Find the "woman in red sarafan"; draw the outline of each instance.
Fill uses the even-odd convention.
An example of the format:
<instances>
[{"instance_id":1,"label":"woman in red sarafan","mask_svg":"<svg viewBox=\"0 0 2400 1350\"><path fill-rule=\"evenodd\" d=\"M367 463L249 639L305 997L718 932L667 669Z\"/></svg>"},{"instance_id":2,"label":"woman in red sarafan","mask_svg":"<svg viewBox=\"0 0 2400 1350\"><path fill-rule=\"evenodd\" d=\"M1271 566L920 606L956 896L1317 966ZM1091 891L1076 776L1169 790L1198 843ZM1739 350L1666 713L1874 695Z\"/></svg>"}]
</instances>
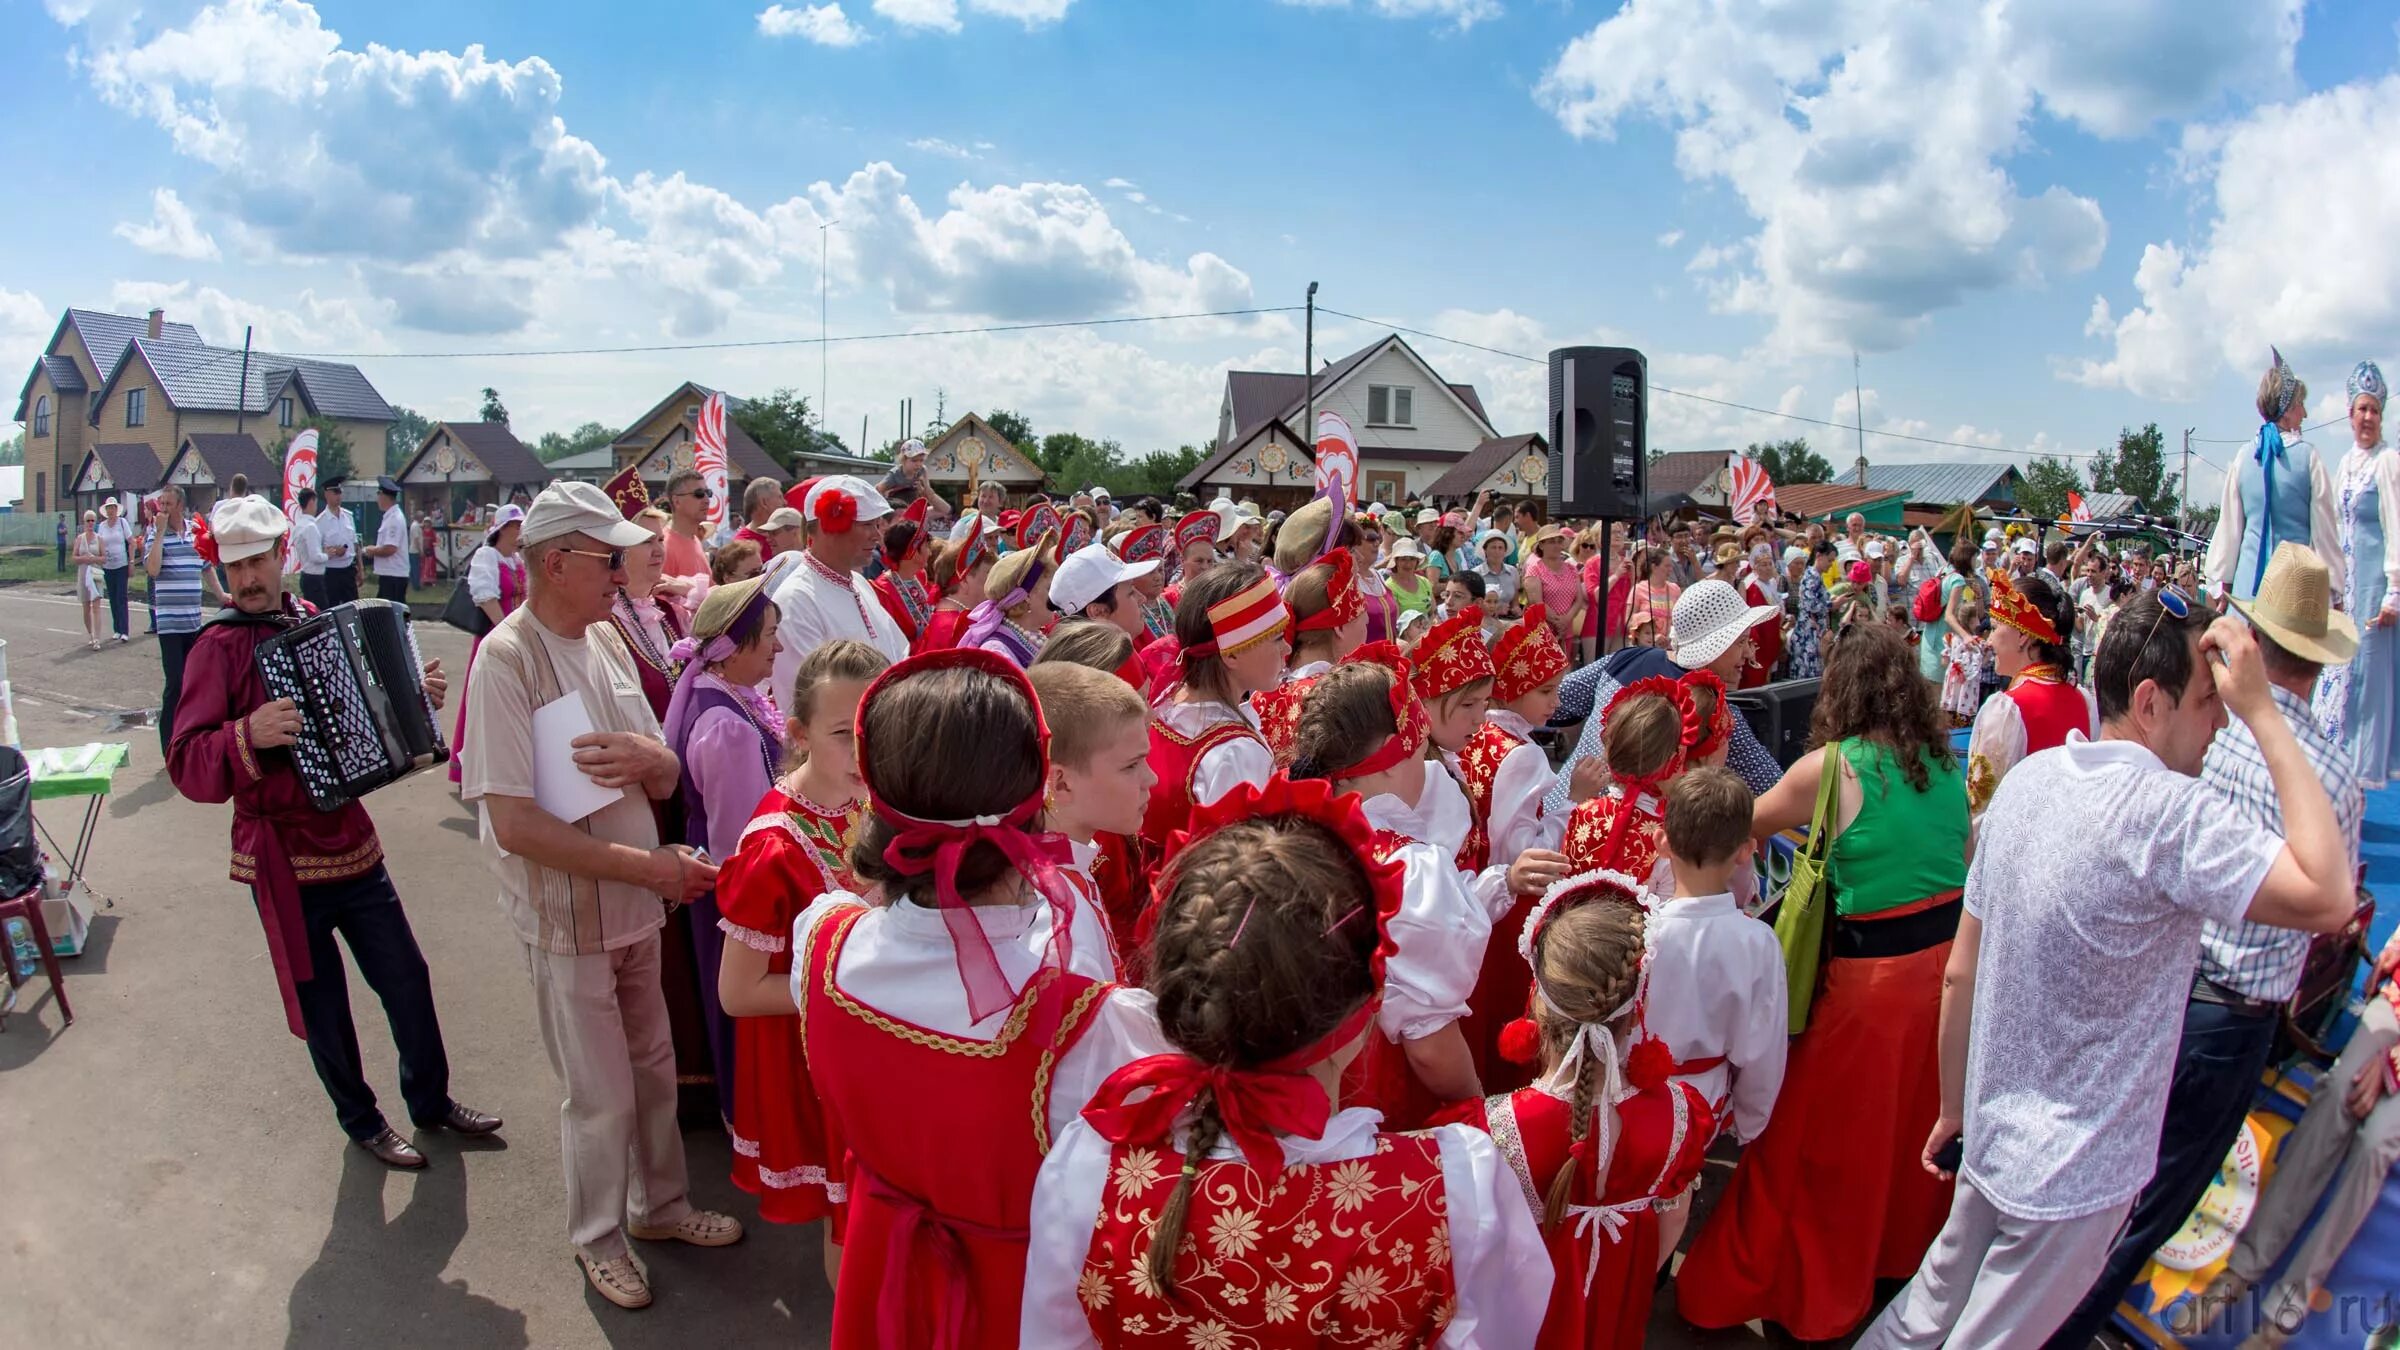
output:
<instances>
[{"instance_id":1,"label":"woman in red sarafan","mask_svg":"<svg viewBox=\"0 0 2400 1350\"><path fill-rule=\"evenodd\" d=\"M718 982L719 996L735 1022L734 1183L760 1199L760 1215L771 1222L802 1223L833 1217L825 1250L829 1274L836 1268L846 1189L841 1144L828 1129L809 1079L790 982L792 924L815 896L854 885L845 858L861 795L853 739L855 712L865 687L888 663L865 643L843 640L822 645L803 662L795 679L785 743L800 762L763 796L719 878L720 927L726 938Z\"/></svg>"},{"instance_id":2,"label":"woman in red sarafan","mask_svg":"<svg viewBox=\"0 0 2400 1350\"><path fill-rule=\"evenodd\" d=\"M878 553L885 570L870 583L880 602L913 644L923 633L933 613L934 599L924 579L932 539L923 526L930 506L921 496L899 517L884 527Z\"/></svg>"},{"instance_id":3,"label":"woman in red sarafan","mask_svg":"<svg viewBox=\"0 0 2400 1350\"><path fill-rule=\"evenodd\" d=\"M974 610L985 599L985 582L997 556L989 524L972 512L953 532L952 538L938 548L924 574L936 599L924 624L911 646L912 656L959 646Z\"/></svg>"},{"instance_id":4,"label":"woman in red sarafan","mask_svg":"<svg viewBox=\"0 0 2400 1350\"><path fill-rule=\"evenodd\" d=\"M1391 943L1385 925L1405 903L1402 866L1374 861L1374 834L1353 795L1277 776L1262 790L1244 785L1198 814L1162 881L1151 986L1170 1051L1134 1062L1112 1075L1042 1166L1034 1197L1019 1343L1054 1350L1082 1347L1519 1347L1531 1344L1551 1280L1531 1213L1489 1139L1458 1125L1415 1134L1385 1131L1373 1111L1332 1109L1344 1065L1370 1036Z\"/></svg>"}]
</instances>

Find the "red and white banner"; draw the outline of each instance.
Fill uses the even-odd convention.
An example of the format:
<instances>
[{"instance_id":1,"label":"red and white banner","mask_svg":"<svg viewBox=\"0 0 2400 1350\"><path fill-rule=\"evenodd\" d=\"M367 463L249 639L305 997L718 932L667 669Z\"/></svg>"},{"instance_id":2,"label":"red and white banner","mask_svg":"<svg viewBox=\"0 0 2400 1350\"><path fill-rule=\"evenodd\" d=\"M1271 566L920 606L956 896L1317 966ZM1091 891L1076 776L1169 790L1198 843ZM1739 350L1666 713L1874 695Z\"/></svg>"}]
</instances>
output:
<instances>
[{"instance_id":1,"label":"red and white banner","mask_svg":"<svg viewBox=\"0 0 2400 1350\"><path fill-rule=\"evenodd\" d=\"M2070 521L2077 523L2088 523L2092 518L2089 509L2080 493L2070 490L2067 496Z\"/></svg>"},{"instance_id":2,"label":"red and white banner","mask_svg":"<svg viewBox=\"0 0 2400 1350\"><path fill-rule=\"evenodd\" d=\"M1775 502L1775 487L1768 472L1762 464L1743 455L1733 454L1729 461L1730 480L1728 498L1733 519L1745 526L1754 523L1761 503L1772 509Z\"/></svg>"},{"instance_id":3,"label":"red and white banner","mask_svg":"<svg viewBox=\"0 0 2400 1350\"><path fill-rule=\"evenodd\" d=\"M1323 411L1318 415L1314 446L1315 486L1318 493L1332 497L1348 506L1356 506L1359 477L1359 451L1355 434L1346 420L1334 411Z\"/></svg>"},{"instance_id":4,"label":"red and white banner","mask_svg":"<svg viewBox=\"0 0 2400 1350\"><path fill-rule=\"evenodd\" d=\"M695 434L694 465L711 494L704 523L711 536L726 522L728 485L725 396L720 392L711 392L699 409Z\"/></svg>"},{"instance_id":5,"label":"red and white banner","mask_svg":"<svg viewBox=\"0 0 2400 1350\"><path fill-rule=\"evenodd\" d=\"M298 497L301 490L314 488L317 482L319 433L314 429L304 429L293 436L287 448L283 468L283 509L289 519L299 514ZM302 563L297 549L287 549L284 569L287 574L298 572Z\"/></svg>"}]
</instances>

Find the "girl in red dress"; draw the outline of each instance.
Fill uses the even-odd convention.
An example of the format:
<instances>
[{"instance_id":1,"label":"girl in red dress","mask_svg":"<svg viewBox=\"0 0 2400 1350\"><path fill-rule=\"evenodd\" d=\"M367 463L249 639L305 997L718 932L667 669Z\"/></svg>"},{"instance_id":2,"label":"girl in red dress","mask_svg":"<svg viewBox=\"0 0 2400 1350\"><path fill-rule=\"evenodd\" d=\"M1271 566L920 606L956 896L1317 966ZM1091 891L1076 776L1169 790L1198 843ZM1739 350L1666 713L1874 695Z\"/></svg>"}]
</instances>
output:
<instances>
[{"instance_id":1,"label":"girl in red dress","mask_svg":"<svg viewBox=\"0 0 2400 1350\"><path fill-rule=\"evenodd\" d=\"M1026 1347L1247 1347L1264 1350L1330 1345L1511 1348L1531 1345L1552 1278L1532 1215L1489 1138L1459 1126L1408 1135L1381 1128L1374 1111L1332 1109L1344 1068L1373 1033L1377 992L1394 954L1387 926L1406 904L1404 868L1376 858L1375 836L1353 796L1277 777L1262 791L1244 785L1199 815L1161 886L1152 987L1169 1050L1114 1073L1044 1163L1036 1185L1019 1341Z\"/></svg>"},{"instance_id":2,"label":"girl in red dress","mask_svg":"<svg viewBox=\"0 0 2400 1350\"><path fill-rule=\"evenodd\" d=\"M1294 574L1284 588L1284 600L1292 616L1293 651L1282 683L1251 695L1250 704L1278 768L1288 768L1302 699L1314 680L1366 642L1366 602L1358 587L1354 557L1348 549L1339 549Z\"/></svg>"},{"instance_id":3,"label":"girl in red dress","mask_svg":"<svg viewBox=\"0 0 2400 1350\"><path fill-rule=\"evenodd\" d=\"M998 558L988 523L972 512L950 542L937 547L925 572L938 598L912 645L912 655L958 647L976 606L984 602L987 576Z\"/></svg>"},{"instance_id":4,"label":"girl in red dress","mask_svg":"<svg viewBox=\"0 0 2400 1350\"><path fill-rule=\"evenodd\" d=\"M879 554L885 570L870 583L880 602L913 644L923 632L932 614L934 600L923 578L930 551L931 537L923 527L930 504L921 496L883 529Z\"/></svg>"},{"instance_id":5,"label":"girl in red dress","mask_svg":"<svg viewBox=\"0 0 2400 1350\"><path fill-rule=\"evenodd\" d=\"M1687 689L1675 680L1660 675L1620 688L1603 711L1602 746L1612 781L1606 792L1574 807L1566 823L1563 843L1569 866L1575 873L1605 869L1633 876L1650 890L1663 845L1662 788L1686 767L1682 733L1693 702Z\"/></svg>"},{"instance_id":6,"label":"girl in red dress","mask_svg":"<svg viewBox=\"0 0 2400 1350\"><path fill-rule=\"evenodd\" d=\"M761 1217L771 1222L807 1223L830 1218L823 1251L830 1282L838 1268L842 1207L847 1195L842 1146L828 1132L807 1072L790 978L792 924L817 895L855 885L845 856L862 797L853 737L856 709L867 685L889 662L862 641L836 640L820 647L801 663L791 692L784 740L798 764L765 793L719 877L720 928L726 936L716 988L726 1012L735 1021L733 1181L760 1200Z\"/></svg>"},{"instance_id":7,"label":"girl in red dress","mask_svg":"<svg viewBox=\"0 0 2400 1350\"><path fill-rule=\"evenodd\" d=\"M1223 563L1187 584L1176 607L1178 682L1162 696L1151 729L1151 766L1159 779L1150 796L1141 836L1155 856L1164 856L1168 838L1186 827L1192 810L1213 802L1240 783L1262 786L1273 771L1273 758L1247 701L1253 693L1279 684L1290 650L1287 639L1288 611L1265 570L1256 564Z\"/></svg>"},{"instance_id":8,"label":"girl in red dress","mask_svg":"<svg viewBox=\"0 0 2400 1350\"><path fill-rule=\"evenodd\" d=\"M1540 1216L1555 1276L1538 1343L1540 1350L1630 1350L1642 1344L1661 1261L1660 1212L1697 1179L1717 1123L1700 1091L1670 1075L1672 1053L1640 1033L1645 921L1630 877L1595 871L1566 879L1544 894L1511 949L1535 979L1530 1014L1509 1027L1510 1050L1542 1066L1535 1085L1488 1099L1470 1110L1470 1119L1489 1130L1531 1210Z\"/></svg>"},{"instance_id":9,"label":"girl in red dress","mask_svg":"<svg viewBox=\"0 0 2400 1350\"><path fill-rule=\"evenodd\" d=\"M1108 984L1105 945L1076 930L1091 917L1059 865L1067 842L1037 827L1047 776L1048 731L1024 672L996 652L956 649L909 658L868 686L857 716L857 756L869 803L850 856L856 879L877 890L877 904L842 890L819 897L796 921L792 982L810 1080L851 1160L846 1237L832 1315L832 1350L903 1346L969 1350L1016 1346L1034 1176L1051 1140L1118 1066L1162 1049L1149 995Z\"/></svg>"},{"instance_id":10,"label":"girl in red dress","mask_svg":"<svg viewBox=\"0 0 2400 1350\"><path fill-rule=\"evenodd\" d=\"M1412 651L1412 683L1428 714L1428 739L1457 784L1455 758L1483 723L1493 685L1494 663L1483 637L1484 613L1480 607L1470 606L1434 626ZM1490 863L1490 838L1474 828L1470 803L1468 825L1456 855L1457 866L1470 873L1479 872Z\"/></svg>"}]
</instances>

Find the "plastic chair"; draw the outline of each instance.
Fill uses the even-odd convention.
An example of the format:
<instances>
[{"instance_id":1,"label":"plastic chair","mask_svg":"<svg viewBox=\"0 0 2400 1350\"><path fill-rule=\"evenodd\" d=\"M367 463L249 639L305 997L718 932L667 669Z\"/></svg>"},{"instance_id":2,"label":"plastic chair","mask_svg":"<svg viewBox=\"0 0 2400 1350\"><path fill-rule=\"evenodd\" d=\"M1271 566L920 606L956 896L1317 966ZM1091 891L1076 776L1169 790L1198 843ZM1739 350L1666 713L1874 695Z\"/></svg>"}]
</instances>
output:
<instances>
[{"instance_id":1,"label":"plastic chair","mask_svg":"<svg viewBox=\"0 0 2400 1350\"><path fill-rule=\"evenodd\" d=\"M12 915L24 918L38 947L51 990L58 1003L66 1025L71 1025L75 1019L65 990L62 972L41 912L41 893L38 887L7 900L0 900L0 926ZM0 960L5 960L8 980L11 987L21 987L14 951L0 951ZM0 1008L0 1030L6 1030L7 1012Z\"/></svg>"}]
</instances>

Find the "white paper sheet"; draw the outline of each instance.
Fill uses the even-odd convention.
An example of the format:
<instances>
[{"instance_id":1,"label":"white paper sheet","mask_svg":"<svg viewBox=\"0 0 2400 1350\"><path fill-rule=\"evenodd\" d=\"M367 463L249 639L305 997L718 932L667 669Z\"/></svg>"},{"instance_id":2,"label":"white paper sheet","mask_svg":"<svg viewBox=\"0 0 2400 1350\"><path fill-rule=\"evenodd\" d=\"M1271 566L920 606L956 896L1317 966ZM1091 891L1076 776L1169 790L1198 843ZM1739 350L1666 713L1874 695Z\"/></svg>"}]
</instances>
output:
<instances>
[{"instance_id":1,"label":"white paper sheet","mask_svg":"<svg viewBox=\"0 0 2400 1350\"><path fill-rule=\"evenodd\" d=\"M573 823L618 800L624 790L599 787L573 760L573 740L596 729L579 694L567 694L533 712L533 759L535 799L541 809L564 822Z\"/></svg>"}]
</instances>

